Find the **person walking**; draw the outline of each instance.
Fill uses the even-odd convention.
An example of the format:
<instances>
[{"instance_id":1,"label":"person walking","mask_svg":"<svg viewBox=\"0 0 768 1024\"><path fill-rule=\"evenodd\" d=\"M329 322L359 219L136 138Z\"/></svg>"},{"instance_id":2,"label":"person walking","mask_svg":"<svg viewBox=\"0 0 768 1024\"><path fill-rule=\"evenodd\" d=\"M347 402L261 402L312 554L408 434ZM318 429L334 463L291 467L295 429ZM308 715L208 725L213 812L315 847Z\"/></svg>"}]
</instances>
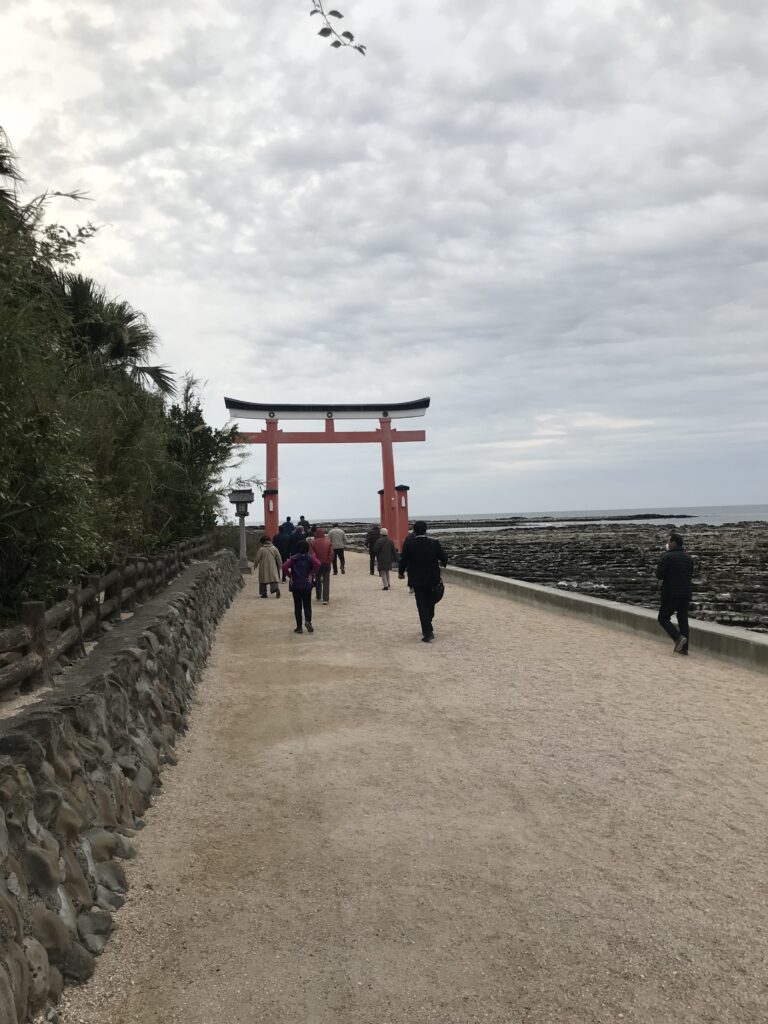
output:
<instances>
[{"instance_id":1,"label":"person walking","mask_svg":"<svg viewBox=\"0 0 768 1024\"><path fill-rule=\"evenodd\" d=\"M286 532L281 524L277 534L272 538L272 542L280 554L281 560L281 564L290 556L290 533ZM286 582L286 576L282 573L282 582Z\"/></svg>"},{"instance_id":2,"label":"person walking","mask_svg":"<svg viewBox=\"0 0 768 1024\"><path fill-rule=\"evenodd\" d=\"M302 513L296 527L303 530L305 537L308 537L311 529L310 523Z\"/></svg>"},{"instance_id":3,"label":"person walking","mask_svg":"<svg viewBox=\"0 0 768 1024\"><path fill-rule=\"evenodd\" d=\"M264 599L268 598L267 587L277 598L281 598L280 583L282 576L283 559L279 551L267 535L261 538L260 547L255 556L253 568L258 571L259 585L259 596Z\"/></svg>"},{"instance_id":4,"label":"person walking","mask_svg":"<svg viewBox=\"0 0 768 1024\"><path fill-rule=\"evenodd\" d=\"M314 633L312 622L312 599L313 577L319 568L320 564L316 557L309 553L309 547L307 541L301 541L299 548L282 566L283 571L287 573L290 579L290 587L293 597L296 626L294 632L300 635L303 631L302 624L302 613L307 632Z\"/></svg>"},{"instance_id":5,"label":"person walking","mask_svg":"<svg viewBox=\"0 0 768 1024\"><path fill-rule=\"evenodd\" d=\"M684 542L682 536L673 532L668 537L665 552L658 561L655 575L661 582L661 596L658 622L674 642L674 653L687 655L689 646L689 629L688 614L692 593L693 560L684 549ZM678 629L672 624L671 617L675 613L677 618Z\"/></svg>"},{"instance_id":6,"label":"person walking","mask_svg":"<svg viewBox=\"0 0 768 1024\"><path fill-rule=\"evenodd\" d=\"M330 579L333 551L332 544L322 528L316 526L314 535L309 542L310 551L320 563L320 567L315 577L315 584L316 596L319 601L322 597L323 605L329 605L329 595Z\"/></svg>"},{"instance_id":7,"label":"person walking","mask_svg":"<svg viewBox=\"0 0 768 1024\"><path fill-rule=\"evenodd\" d=\"M379 524L375 524L366 534L365 539L365 545L369 551L370 567L370 574L374 576L375 572L376 557L373 549L381 534L381 530Z\"/></svg>"},{"instance_id":8,"label":"person walking","mask_svg":"<svg viewBox=\"0 0 768 1024\"><path fill-rule=\"evenodd\" d=\"M292 521L290 516L287 516L285 521L280 528L283 532L290 536L295 530L295 525Z\"/></svg>"},{"instance_id":9,"label":"person walking","mask_svg":"<svg viewBox=\"0 0 768 1024\"><path fill-rule=\"evenodd\" d=\"M333 550L333 559L332 566L334 575L338 575L338 567L340 567L341 574L345 574L345 548L349 543L344 530L340 527L338 523L334 523L332 529L328 532L328 537L331 542Z\"/></svg>"},{"instance_id":10,"label":"person walking","mask_svg":"<svg viewBox=\"0 0 768 1024\"><path fill-rule=\"evenodd\" d=\"M406 538L399 561L399 578L404 579L408 573L409 583L413 588L422 631L422 641L429 643L434 638L433 621L437 594L435 589L442 586L440 567L447 566L447 557L439 541L427 536L427 524L423 521L414 522L413 534Z\"/></svg>"},{"instance_id":11,"label":"person walking","mask_svg":"<svg viewBox=\"0 0 768 1024\"><path fill-rule=\"evenodd\" d=\"M382 526L380 536L374 546L374 552L382 582L382 590L390 590L390 572L397 559L397 551L394 543L388 535L388 530Z\"/></svg>"}]
</instances>

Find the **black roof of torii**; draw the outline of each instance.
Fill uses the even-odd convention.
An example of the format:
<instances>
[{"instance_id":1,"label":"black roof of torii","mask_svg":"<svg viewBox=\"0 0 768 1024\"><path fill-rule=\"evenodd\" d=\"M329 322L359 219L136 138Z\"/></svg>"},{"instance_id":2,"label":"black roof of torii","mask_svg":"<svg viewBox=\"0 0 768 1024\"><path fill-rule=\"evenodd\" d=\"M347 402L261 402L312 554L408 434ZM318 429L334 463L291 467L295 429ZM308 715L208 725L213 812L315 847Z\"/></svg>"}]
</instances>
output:
<instances>
[{"instance_id":1,"label":"black roof of torii","mask_svg":"<svg viewBox=\"0 0 768 1024\"><path fill-rule=\"evenodd\" d=\"M430 404L430 397L419 399L414 401L388 404L384 403L342 404L256 403L225 397L226 408L234 416L261 419L328 419L341 418L346 419L361 418L403 418L423 416Z\"/></svg>"}]
</instances>

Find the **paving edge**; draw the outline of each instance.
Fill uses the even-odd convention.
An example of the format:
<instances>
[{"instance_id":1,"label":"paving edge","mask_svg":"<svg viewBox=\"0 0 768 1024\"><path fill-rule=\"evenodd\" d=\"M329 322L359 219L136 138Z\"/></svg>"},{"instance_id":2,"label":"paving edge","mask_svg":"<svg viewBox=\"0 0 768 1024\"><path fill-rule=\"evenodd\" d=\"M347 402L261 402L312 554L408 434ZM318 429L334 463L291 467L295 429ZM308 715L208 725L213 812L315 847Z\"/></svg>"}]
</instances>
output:
<instances>
[{"instance_id":1,"label":"paving edge","mask_svg":"<svg viewBox=\"0 0 768 1024\"><path fill-rule=\"evenodd\" d=\"M645 634L661 643L670 643L657 622L657 613L651 610L473 570L450 566L442 571L446 582L451 582L566 615L577 617L635 634ZM768 673L768 635L755 633L740 627L732 627L691 619L691 650L697 652L702 652L737 665Z\"/></svg>"}]
</instances>

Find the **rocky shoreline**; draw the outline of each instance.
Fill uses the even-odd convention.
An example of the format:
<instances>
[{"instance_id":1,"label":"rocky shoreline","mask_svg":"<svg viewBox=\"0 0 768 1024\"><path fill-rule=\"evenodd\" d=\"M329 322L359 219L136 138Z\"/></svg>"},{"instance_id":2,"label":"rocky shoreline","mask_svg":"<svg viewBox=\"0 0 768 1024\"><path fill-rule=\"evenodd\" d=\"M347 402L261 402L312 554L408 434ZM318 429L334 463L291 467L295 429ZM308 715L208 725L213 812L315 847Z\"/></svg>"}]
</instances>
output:
<instances>
[{"instance_id":1,"label":"rocky shoreline","mask_svg":"<svg viewBox=\"0 0 768 1024\"><path fill-rule=\"evenodd\" d=\"M440 530L440 537L453 565L649 608L658 608L658 586L655 576L655 566L670 528L669 523L588 522L562 527L525 527L507 519L492 521L430 521L430 528ZM756 521L715 526L700 524L680 528L696 566L692 617L768 633L768 522ZM348 524L349 531L359 531L365 524Z\"/></svg>"}]
</instances>

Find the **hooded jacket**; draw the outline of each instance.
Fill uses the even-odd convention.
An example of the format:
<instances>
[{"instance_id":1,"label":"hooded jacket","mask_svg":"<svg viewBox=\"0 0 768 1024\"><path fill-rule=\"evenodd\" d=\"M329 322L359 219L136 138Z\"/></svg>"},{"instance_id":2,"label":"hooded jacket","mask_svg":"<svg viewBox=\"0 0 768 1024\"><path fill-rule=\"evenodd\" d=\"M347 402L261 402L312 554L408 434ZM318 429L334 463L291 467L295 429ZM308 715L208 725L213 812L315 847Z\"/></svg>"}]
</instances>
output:
<instances>
[{"instance_id":1,"label":"hooded jacket","mask_svg":"<svg viewBox=\"0 0 768 1024\"><path fill-rule=\"evenodd\" d=\"M321 568L318 560L313 554L300 554L296 553L283 564L282 571L290 575L291 583L291 589L294 591L311 590L313 586L313 575Z\"/></svg>"},{"instance_id":2,"label":"hooded jacket","mask_svg":"<svg viewBox=\"0 0 768 1024\"><path fill-rule=\"evenodd\" d=\"M310 550L318 559L321 565L331 565L333 557L333 546L322 528L317 528L314 536L309 542Z\"/></svg>"}]
</instances>

